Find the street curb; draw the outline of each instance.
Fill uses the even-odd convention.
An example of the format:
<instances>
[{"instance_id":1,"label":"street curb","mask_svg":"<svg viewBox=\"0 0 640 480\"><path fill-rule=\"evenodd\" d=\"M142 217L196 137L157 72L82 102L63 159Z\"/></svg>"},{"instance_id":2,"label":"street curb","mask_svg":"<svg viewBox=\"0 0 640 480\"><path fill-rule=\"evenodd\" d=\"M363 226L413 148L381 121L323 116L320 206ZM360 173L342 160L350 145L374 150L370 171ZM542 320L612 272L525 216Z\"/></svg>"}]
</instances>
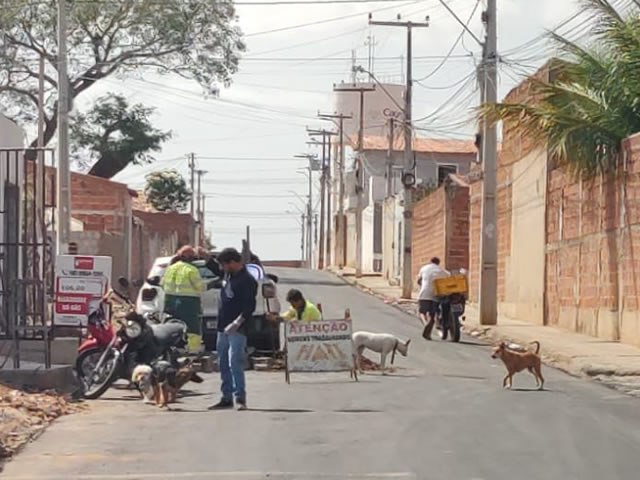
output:
<instances>
[{"instance_id":1,"label":"street curb","mask_svg":"<svg viewBox=\"0 0 640 480\"><path fill-rule=\"evenodd\" d=\"M587 364L581 365L570 356L557 351L541 353L541 358L544 364L576 378L581 378L595 381L609 388L622 391L635 396L640 396L640 393L630 392L623 389L616 383L608 380L614 377L640 377L640 371L631 369L618 369L610 367ZM530 340L514 337L507 337L494 329L477 325L463 325L463 331L469 336L487 342L487 346L502 341L507 341L525 344ZM382 300L387 304L408 315L416 316L398 301L388 302L386 297L370 288L360 284L357 279L346 277L337 272L331 272L338 278L347 284L355 287L361 291ZM416 305L415 300L403 305Z\"/></svg>"}]
</instances>

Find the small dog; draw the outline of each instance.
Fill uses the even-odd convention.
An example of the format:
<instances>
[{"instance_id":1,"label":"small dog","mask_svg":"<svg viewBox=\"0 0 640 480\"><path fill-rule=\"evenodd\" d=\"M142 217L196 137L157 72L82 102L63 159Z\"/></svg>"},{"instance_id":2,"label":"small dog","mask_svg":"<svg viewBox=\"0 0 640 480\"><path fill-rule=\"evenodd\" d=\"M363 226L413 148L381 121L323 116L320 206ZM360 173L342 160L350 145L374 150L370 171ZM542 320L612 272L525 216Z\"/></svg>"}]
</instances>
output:
<instances>
[{"instance_id":1,"label":"small dog","mask_svg":"<svg viewBox=\"0 0 640 480\"><path fill-rule=\"evenodd\" d=\"M156 404L161 408L167 407L168 404L175 402L178 392L184 385L190 381L197 383L201 383L205 380L196 373L193 363L189 360L179 367L175 367L165 360L160 360L154 363L153 368L152 383L154 391L154 397Z\"/></svg>"},{"instance_id":2,"label":"small dog","mask_svg":"<svg viewBox=\"0 0 640 480\"><path fill-rule=\"evenodd\" d=\"M502 342L493 348L491 358L500 358L503 362L507 370L507 374L503 380L503 388L512 388L512 378L514 374L526 369L534 375L539 390L544 389L544 379L541 373L541 360L539 355L540 345L539 341L535 341L530 344L536 344L535 351L524 349L520 349L516 350L509 348L509 344Z\"/></svg>"},{"instance_id":3,"label":"small dog","mask_svg":"<svg viewBox=\"0 0 640 480\"><path fill-rule=\"evenodd\" d=\"M133 371L131 380L133 384L135 384L145 403L149 404L154 403L153 384L153 368L148 365L142 364L136 366Z\"/></svg>"},{"instance_id":4,"label":"small dog","mask_svg":"<svg viewBox=\"0 0 640 480\"><path fill-rule=\"evenodd\" d=\"M381 372L385 373L386 356L390 353L392 354L392 365L394 360L396 351L406 357L408 353L408 349L411 339L403 342L393 335L387 334L374 333L365 331L360 331L352 333L352 343L356 367L361 374L362 372L361 358L365 348L381 354L380 366Z\"/></svg>"}]
</instances>

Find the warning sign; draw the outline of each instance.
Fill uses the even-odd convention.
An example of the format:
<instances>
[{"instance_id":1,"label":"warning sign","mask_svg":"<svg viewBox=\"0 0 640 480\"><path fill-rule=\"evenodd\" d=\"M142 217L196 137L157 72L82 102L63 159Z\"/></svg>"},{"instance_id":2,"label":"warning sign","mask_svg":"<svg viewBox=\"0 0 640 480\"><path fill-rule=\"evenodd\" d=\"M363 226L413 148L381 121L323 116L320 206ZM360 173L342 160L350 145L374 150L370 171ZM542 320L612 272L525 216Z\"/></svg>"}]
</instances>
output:
<instances>
[{"instance_id":1,"label":"warning sign","mask_svg":"<svg viewBox=\"0 0 640 480\"><path fill-rule=\"evenodd\" d=\"M326 372L349 371L353 370L353 361L351 337L352 333L352 322L350 318L338 320L326 320L310 322L286 322L285 331L287 350L287 370L293 372Z\"/></svg>"}]
</instances>

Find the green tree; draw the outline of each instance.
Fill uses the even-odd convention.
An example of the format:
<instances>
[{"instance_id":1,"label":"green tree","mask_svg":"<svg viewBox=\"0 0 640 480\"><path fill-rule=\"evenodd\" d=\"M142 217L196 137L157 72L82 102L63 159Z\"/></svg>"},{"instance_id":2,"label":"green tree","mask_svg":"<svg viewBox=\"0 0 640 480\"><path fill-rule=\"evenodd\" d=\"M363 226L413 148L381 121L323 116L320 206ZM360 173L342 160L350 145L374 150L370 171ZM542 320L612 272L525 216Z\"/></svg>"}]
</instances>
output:
<instances>
[{"instance_id":1,"label":"green tree","mask_svg":"<svg viewBox=\"0 0 640 480\"><path fill-rule=\"evenodd\" d=\"M97 100L88 113L75 115L71 130L71 135L75 158L81 165L90 167L89 174L105 178L111 178L130 164L138 165L152 162L154 159L149 152L160 152L162 143L172 137L170 132L163 132L154 128L149 118L156 110L140 104L130 105L122 95L108 94Z\"/></svg>"},{"instance_id":2,"label":"green tree","mask_svg":"<svg viewBox=\"0 0 640 480\"><path fill-rule=\"evenodd\" d=\"M163 74L171 73L196 81L207 90L218 81L228 83L237 69L240 53L245 49L232 1L162 0L69 1L68 24L68 43L70 96L72 100L104 78L151 71ZM56 40L57 2L52 0L5 2L0 11L0 107L5 115L23 123L35 122L38 110L38 61L42 56L45 61L45 145L51 140L57 130L57 44Z\"/></svg>"},{"instance_id":3,"label":"green tree","mask_svg":"<svg viewBox=\"0 0 640 480\"><path fill-rule=\"evenodd\" d=\"M184 211L191 200L192 195L183 176L174 169L154 172L146 176L146 185L144 191L146 197L149 202L156 210L164 212L177 212Z\"/></svg>"},{"instance_id":4,"label":"green tree","mask_svg":"<svg viewBox=\"0 0 640 480\"><path fill-rule=\"evenodd\" d=\"M624 13L607 0L581 0L580 7L593 14L593 26L586 41L575 42L556 34L550 34L554 43L560 47L559 60L551 61L549 81L531 79L531 97L523 103L502 103L495 106L486 105L481 108L481 115L490 121L504 121L518 133L531 139L539 146L547 146L551 157L559 164L584 177L613 170L619 163L621 156L621 141L640 129L640 0L629 1Z\"/></svg>"}]
</instances>

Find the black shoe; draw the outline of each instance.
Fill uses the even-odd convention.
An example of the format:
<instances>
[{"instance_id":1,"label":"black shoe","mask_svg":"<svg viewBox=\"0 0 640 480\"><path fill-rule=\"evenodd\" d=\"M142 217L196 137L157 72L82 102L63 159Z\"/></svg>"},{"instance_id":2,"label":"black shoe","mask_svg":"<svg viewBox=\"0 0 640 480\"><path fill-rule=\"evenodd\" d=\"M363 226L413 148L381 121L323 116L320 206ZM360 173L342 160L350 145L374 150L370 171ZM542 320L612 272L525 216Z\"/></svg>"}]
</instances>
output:
<instances>
[{"instance_id":1,"label":"black shoe","mask_svg":"<svg viewBox=\"0 0 640 480\"><path fill-rule=\"evenodd\" d=\"M246 400L242 399L236 399L236 408L238 411L242 411L247 410L247 405Z\"/></svg>"},{"instance_id":2,"label":"black shoe","mask_svg":"<svg viewBox=\"0 0 640 480\"><path fill-rule=\"evenodd\" d=\"M233 401L229 400L221 399L219 402L209 407L208 406L208 410L216 410L231 409L235 406L234 405Z\"/></svg>"}]
</instances>

